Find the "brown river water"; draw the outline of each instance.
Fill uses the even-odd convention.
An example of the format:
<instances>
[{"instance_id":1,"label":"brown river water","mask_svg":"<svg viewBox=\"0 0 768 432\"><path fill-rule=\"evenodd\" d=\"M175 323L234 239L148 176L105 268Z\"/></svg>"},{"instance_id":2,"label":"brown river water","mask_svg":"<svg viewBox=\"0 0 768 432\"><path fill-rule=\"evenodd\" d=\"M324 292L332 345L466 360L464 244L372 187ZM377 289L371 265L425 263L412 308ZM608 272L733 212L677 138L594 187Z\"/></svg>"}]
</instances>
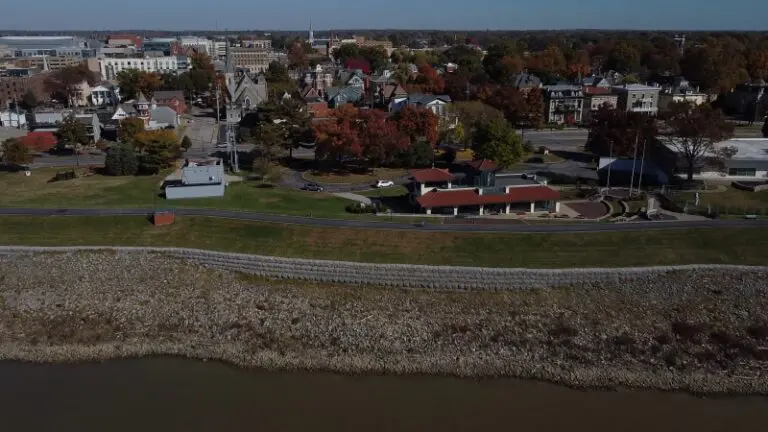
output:
<instances>
[{"instance_id":1,"label":"brown river water","mask_svg":"<svg viewBox=\"0 0 768 432\"><path fill-rule=\"evenodd\" d=\"M436 377L401 377L345 376L326 373L284 373L237 369L221 363L169 358L153 358L66 365L44 365L0 362L0 431L11 431L393 431L628 431L723 432L768 430L768 397L726 397L704 398L683 394L636 391L578 391L546 383L501 379L479 381Z\"/></svg>"}]
</instances>

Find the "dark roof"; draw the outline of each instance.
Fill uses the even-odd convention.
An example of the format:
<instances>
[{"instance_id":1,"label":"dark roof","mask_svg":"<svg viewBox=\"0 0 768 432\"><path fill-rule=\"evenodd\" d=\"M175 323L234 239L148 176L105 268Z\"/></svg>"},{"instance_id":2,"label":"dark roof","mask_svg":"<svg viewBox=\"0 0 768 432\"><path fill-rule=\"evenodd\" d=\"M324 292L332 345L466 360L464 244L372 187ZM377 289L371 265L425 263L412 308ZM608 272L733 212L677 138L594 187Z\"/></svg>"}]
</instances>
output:
<instances>
[{"instance_id":1,"label":"dark roof","mask_svg":"<svg viewBox=\"0 0 768 432\"><path fill-rule=\"evenodd\" d=\"M410 174L416 182L421 183L427 183L446 182L451 181L455 176L446 170L434 168L429 168L427 169L414 169L410 170Z\"/></svg>"},{"instance_id":2,"label":"dark roof","mask_svg":"<svg viewBox=\"0 0 768 432\"><path fill-rule=\"evenodd\" d=\"M411 93L413 94L409 94L408 99L409 103L420 105L426 105L435 101L440 100L446 103L451 103L451 98L447 95L438 95L415 93Z\"/></svg>"},{"instance_id":3,"label":"dark roof","mask_svg":"<svg viewBox=\"0 0 768 432\"><path fill-rule=\"evenodd\" d=\"M424 208L447 207L512 203L517 202L525 202L558 200L561 196L558 192L546 186L539 185L533 186L510 187L507 193L493 193L481 194L478 189L474 189L436 190L425 194L417 198L419 205Z\"/></svg>"},{"instance_id":4,"label":"dark roof","mask_svg":"<svg viewBox=\"0 0 768 432\"><path fill-rule=\"evenodd\" d=\"M474 160L466 164L471 167L477 171L495 171L499 168L493 161L486 159L480 160Z\"/></svg>"},{"instance_id":5,"label":"dark roof","mask_svg":"<svg viewBox=\"0 0 768 432\"><path fill-rule=\"evenodd\" d=\"M156 100L165 100L169 99L176 98L183 101L184 99L184 95L183 91L155 91L152 97Z\"/></svg>"},{"instance_id":6,"label":"dark roof","mask_svg":"<svg viewBox=\"0 0 768 432\"><path fill-rule=\"evenodd\" d=\"M541 80L534 75L524 72L514 75L513 82L513 86L519 89L521 88L538 87L541 85Z\"/></svg>"}]
</instances>

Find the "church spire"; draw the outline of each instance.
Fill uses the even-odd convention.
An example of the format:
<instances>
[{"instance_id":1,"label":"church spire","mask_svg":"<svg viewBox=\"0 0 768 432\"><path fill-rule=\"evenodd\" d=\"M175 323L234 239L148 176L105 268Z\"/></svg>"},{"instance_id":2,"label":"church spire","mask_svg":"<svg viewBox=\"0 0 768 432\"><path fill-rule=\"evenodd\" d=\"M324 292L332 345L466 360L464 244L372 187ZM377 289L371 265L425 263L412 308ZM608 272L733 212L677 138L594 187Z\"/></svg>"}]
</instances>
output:
<instances>
[{"instance_id":1,"label":"church spire","mask_svg":"<svg viewBox=\"0 0 768 432\"><path fill-rule=\"evenodd\" d=\"M311 16L310 15L309 24L309 37L308 41L310 45L310 46L314 45L314 35L313 31L312 22Z\"/></svg>"},{"instance_id":2,"label":"church spire","mask_svg":"<svg viewBox=\"0 0 768 432\"><path fill-rule=\"evenodd\" d=\"M235 69L230 46L230 42L229 38L226 39L225 56L225 74L234 74Z\"/></svg>"}]
</instances>

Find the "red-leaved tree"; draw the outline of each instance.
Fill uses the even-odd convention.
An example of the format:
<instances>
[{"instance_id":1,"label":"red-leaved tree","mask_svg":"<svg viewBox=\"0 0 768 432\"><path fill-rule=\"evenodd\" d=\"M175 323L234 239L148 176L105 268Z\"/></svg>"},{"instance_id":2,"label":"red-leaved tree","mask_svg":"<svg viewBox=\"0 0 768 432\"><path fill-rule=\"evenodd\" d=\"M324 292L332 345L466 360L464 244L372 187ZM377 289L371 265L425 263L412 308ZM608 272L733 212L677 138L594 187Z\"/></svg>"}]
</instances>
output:
<instances>
[{"instance_id":1,"label":"red-leaved tree","mask_svg":"<svg viewBox=\"0 0 768 432\"><path fill-rule=\"evenodd\" d=\"M316 136L316 156L320 159L327 159L341 161L347 158L359 158L363 156L361 141L358 132L358 128L359 114L358 109L349 104L345 104L333 111L330 119L315 125L313 128Z\"/></svg>"},{"instance_id":2,"label":"red-leaved tree","mask_svg":"<svg viewBox=\"0 0 768 432\"><path fill-rule=\"evenodd\" d=\"M359 112L358 133L362 148L363 155L374 168L384 164L391 163L400 152L407 150L410 144L410 140L407 135L398 130L397 125L394 121L388 120L386 112L375 110L365 110Z\"/></svg>"},{"instance_id":3,"label":"red-leaved tree","mask_svg":"<svg viewBox=\"0 0 768 432\"><path fill-rule=\"evenodd\" d=\"M421 108L411 105L407 105L395 115L398 130L407 136L412 142L423 138L432 145L436 145L438 138L438 128L439 118L430 110L425 108Z\"/></svg>"}]
</instances>

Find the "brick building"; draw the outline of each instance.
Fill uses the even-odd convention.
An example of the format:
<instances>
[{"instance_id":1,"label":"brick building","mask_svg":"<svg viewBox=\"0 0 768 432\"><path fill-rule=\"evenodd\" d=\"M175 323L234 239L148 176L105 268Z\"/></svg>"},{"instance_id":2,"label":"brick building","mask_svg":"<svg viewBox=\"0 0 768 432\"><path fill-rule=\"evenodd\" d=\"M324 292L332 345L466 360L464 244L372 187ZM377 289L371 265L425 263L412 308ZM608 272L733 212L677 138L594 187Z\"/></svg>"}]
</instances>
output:
<instances>
[{"instance_id":1,"label":"brick building","mask_svg":"<svg viewBox=\"0 0 768 432\"><path fill-rule=\"evenodd\" d=\"M28 90L32 90L38 101L43 102L50 100L49 94L46 90L45 81L49 74L45 73L39 73L30 76L12 77L0 77L0 109L7 108L16 98L20 102Z\"/></svg>"}]
</instances>

